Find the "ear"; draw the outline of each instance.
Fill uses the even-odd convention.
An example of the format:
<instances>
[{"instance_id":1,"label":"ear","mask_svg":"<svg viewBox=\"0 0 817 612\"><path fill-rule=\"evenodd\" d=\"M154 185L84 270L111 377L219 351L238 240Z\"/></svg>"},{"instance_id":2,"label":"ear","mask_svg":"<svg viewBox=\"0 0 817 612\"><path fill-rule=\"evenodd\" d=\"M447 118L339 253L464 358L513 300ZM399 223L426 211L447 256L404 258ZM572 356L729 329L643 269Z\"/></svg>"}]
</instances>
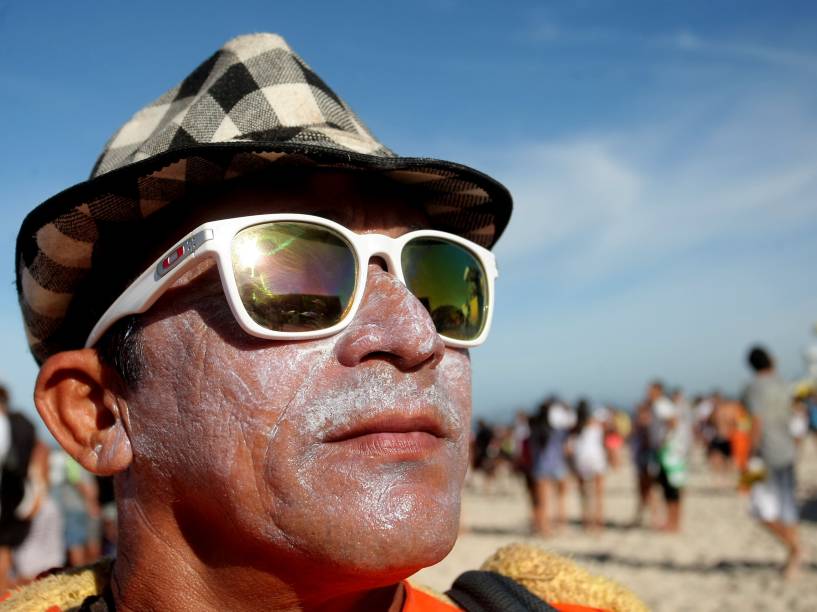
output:
<instances>
[{"instance_id":1,"label":"ear","mask_svg":"<svg viewBox=\"0 0 817 612\"><path fill-rule=\"evenodd\" d=\"M109 475L125 470L133 460L127 421L127 405L122 394L124 384L116 372L100 361L96 350L88 348L57 353L51 357L42 365L35 387L34 399L38 412L52 434L65 450L87 470L98 475Z\"/></svg>"}]
</instances>

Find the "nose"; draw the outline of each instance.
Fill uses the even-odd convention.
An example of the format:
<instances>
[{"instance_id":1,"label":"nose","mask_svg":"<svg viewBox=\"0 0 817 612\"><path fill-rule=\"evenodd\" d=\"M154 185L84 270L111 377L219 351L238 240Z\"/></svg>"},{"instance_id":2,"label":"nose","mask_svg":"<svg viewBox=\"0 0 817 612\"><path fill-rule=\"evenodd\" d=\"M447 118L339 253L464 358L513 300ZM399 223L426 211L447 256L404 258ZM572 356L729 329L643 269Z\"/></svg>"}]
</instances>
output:
<instances>
[{"instance_id":1,"label":"nose","mask_svg":"<svg viewBox=\"0 0 817 612\"><path fill-rule=\"evenodd\" d=\"M443 359L445 348L426 309L395 276L385 271L378 264L370 263L367 284L361 305L354 320L342 334L336 345L335 351L339 362L348 367L353 367L368 359L379 358L388 360L401 370L407 371L426 367L433 368Z\"/></svg>"}]
</instances>

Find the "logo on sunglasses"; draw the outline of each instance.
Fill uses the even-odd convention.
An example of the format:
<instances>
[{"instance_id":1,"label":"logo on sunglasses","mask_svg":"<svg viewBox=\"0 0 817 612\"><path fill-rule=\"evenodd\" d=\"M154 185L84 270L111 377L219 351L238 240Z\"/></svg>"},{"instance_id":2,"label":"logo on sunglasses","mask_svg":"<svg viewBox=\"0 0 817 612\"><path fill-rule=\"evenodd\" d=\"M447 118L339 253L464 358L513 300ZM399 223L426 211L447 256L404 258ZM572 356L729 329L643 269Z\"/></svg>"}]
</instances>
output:
<instances>
[{"instance_id":1,"label":"logo on sunglasses","mask_svg":"<svg viewBox=\"0 0 817 612\"><path fill-rule=\"evenodd\" d=\"M213 231L208 229L198 232L175 247L161 260L157 266L156 272L157 278L160 278L169 272L185 259L205 242L213 238Z\"/></svg>"}]
</instances>

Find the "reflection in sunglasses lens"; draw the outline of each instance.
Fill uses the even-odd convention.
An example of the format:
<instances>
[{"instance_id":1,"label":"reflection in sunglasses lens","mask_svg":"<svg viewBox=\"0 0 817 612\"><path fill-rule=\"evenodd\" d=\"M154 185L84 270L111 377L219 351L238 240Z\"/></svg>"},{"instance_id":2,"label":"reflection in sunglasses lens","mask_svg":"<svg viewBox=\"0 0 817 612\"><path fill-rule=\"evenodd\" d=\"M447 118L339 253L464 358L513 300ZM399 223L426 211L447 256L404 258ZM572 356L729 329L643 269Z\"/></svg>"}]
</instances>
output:
<instances>
[{"instance_id":1,"label":"reflection in sunglasses lens","mask_svg":"<svg viewBox=\"0 0 817 612\"><path fill-rule=\"evenodd\" d=\"M417 238L407 243L403 250L401 264L408 288L423 304L430 314L438 333L449 338L461 340L474 340L480 335L485 322L488 300L488 292L485 272L476 256L463 246L440 238Z\"/></svg>"},{"instance_id":2,"label":"reflection in sunglasses lens","mask_svg":"<svg viewBox=\"0 0 817 612\"><path fill-rule=\"evenodd\" d=\"M355 257L350 246L343 237L327 228L303 222L270 222L246 228L236 235L231 248L232 264L241 300L249 316L259 325L275 331L292 332L319 330L333 326L343 318L350 306L355 287L356 275Z\"/></svg>"}]
</instances>

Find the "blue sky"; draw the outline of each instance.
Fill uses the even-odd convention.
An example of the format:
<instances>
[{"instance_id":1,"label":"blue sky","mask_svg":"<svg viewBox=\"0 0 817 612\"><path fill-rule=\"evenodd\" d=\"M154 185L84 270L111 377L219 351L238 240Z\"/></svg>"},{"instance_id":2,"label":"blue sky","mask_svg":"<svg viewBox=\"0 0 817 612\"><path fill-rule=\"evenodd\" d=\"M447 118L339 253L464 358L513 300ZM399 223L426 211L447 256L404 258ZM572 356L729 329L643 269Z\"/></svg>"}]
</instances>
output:
<instances>
[{"instance_id":1,"label":"blue sky","mask_svg":"<svg viewBox=\"0 0 817 612\"><path fill-rule=\"evenodd\" d=\"M85 178L107 138L136 110L172 86L227 39L251 31L277 31L359 113L380 139L401 154L435 156L471 164L502 179L514 193L517 211L497 250L501 275L494 332L485 346L473 352L476 412L490 416L533 405L551 391L629 404L641 395L645 381L657 376L695 391L717 387L734 392L748 376L742 358L749 343L764 342L776 353L783 373L792 378L803 374L802 349L811 342L817 307L817 8L809 2L480 2L455 0L402 2L291 2L173 3L75 2L0 2L0 115L4 120L0 170L0 327L5 346L0 356L0 378L11 387L17 405L28 406L36 368L26 349L13 284L13 245L22 218L37 202Z\"/></svg>"}]
</instances>

